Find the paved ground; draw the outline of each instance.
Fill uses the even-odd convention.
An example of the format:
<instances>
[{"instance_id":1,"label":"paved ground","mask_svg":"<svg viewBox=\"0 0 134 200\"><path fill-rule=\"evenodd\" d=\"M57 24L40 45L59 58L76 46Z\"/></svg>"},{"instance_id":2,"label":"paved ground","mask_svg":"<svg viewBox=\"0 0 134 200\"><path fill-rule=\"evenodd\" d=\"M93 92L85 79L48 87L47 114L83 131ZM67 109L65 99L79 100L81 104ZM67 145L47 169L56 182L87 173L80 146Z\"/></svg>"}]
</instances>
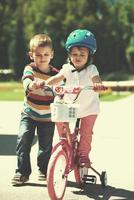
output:
<instances>
[{"instance_id":1,"label":"paved ground","mask_svg":"<svg viewBox=\"0 0 134 200\"><path fill-rule=\"evenodd\" d=\"M89 199L96 200L118 200L116 199L134 200L134 155L133 157L134 149L134 95L125 99L114 102L107 103L101 103L101 113L98 118L94 130L94 134L92 146L91 158L95 168L101 172L102 171L107 170L108 180L108 185L106 189L102 189L100 185L99 178L96 185L87 185L84 191L80 191L76 186L74 179L73 174L70 174L69 178L68 185L64 199L67 200L85 200ZM21 187L13 187L11 184L11 178L13 177L16 166L16 159L15 152L16 138L18 129L18 125L20 116L20 111L22 104L21 102L0 102L0 200L26 200L30 199L35 200L39 199L42 200L49 200L47 192L46 183L44 183L37 181L38 171L36 165L37 143L35 139L35 143L33 146L31 154L31 160L33 168L33 172L31 176L30 180L25 186Z\"/></svg>"}]
</instances>

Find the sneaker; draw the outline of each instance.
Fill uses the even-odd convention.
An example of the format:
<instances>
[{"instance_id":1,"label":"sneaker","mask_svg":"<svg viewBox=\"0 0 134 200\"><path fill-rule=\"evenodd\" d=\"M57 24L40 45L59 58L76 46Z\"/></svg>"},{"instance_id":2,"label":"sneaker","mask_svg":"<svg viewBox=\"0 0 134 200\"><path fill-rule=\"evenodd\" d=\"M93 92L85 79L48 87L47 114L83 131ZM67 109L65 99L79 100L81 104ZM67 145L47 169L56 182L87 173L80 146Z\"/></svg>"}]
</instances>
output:
<instances>
[{"instance_id":1,"label":"sneaker","mask_svg":"<svg viewBox=\"0 0 134 200\"><path fill-rule=\"evenodd\" d=\"M23 175L18 172L17 172L13 178L12 180L12 184L13 186L22 185L29 180L29 176Z\"/></svg>"},{"instance_id":2,"label":"sneaker","mask_svg":"<svg viewBox=\"0 0 134 200\"><path fill-rule=\"evenodd\" d=\"M90 168L91 164L90 159L86 156L80 156L79 159L79 166L82 167Z\"/></svg>"},{"instance_id":3,"label":"sneaker","mask_svg":"<svg viewBox=\"0 0 134 200\"><path fill-rule=\"evenodd\" d=\"M40 181L46 181L46 174L42 172L39 170L39 174L38 179Z\"/></svg>"}]
</instances>

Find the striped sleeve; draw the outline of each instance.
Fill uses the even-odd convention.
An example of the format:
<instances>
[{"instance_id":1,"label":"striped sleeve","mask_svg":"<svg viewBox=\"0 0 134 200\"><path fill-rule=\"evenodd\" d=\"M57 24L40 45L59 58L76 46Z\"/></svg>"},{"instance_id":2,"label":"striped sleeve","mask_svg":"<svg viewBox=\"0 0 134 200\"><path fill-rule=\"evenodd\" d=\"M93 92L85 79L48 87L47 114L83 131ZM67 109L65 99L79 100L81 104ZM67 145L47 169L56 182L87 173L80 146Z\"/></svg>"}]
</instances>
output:
<instances>
[{"instance_id":1,"label":"striped sleeve","mask_svg":"<svg viewBox=\"0 0 134 200\"><path fill-rule=\"evenodd\" d=\"M24 70L22 80L26 79L27 78L31 79L32 81L34 79L33 72L33 68L30 66L26 66Z\"/></svg>"},{"instance_id":2,"label":"striped sleeve","mask_svg":"<svg viewBox=\"0 0 134 200\"><path fill-rule=\"evenodd\" d=\"M22 78L23 84L23 88L24 86L25 92L28 88L28 86L34 79L33 72L33 68L32 67L28 65L28 66L25 67Z\"/></svg>"}]
</instances>

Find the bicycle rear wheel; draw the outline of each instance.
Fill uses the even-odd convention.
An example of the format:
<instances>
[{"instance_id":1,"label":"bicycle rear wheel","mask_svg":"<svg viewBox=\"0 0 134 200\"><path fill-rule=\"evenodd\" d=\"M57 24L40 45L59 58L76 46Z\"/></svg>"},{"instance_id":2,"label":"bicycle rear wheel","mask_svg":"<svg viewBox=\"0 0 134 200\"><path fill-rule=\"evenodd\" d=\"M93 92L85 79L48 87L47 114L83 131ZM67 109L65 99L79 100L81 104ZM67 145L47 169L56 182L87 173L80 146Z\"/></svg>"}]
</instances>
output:
<instances>
[{"instance_id":1,"label":"bicycle rear wheel","mask_svg":"<svg viewBox=\"0 0 134 200\"><path fill-rule=\"evenodd\" d=\"M67 158L66 154L63 149L62 149L60 145L57 150L53 153L50 159L47 172L47 186L49 195L52 200L62 200L66 189L67 179L68 178L64 176L64 174L67 164Z\"/></svg>"}]
</instances>

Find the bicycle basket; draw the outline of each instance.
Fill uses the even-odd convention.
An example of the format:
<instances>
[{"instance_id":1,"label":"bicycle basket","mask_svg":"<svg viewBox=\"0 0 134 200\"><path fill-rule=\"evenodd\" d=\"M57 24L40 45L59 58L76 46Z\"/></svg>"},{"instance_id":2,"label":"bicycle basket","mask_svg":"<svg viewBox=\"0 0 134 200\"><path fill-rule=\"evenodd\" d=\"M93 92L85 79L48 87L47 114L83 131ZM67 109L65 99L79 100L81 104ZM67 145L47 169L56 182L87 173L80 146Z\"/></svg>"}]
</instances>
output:
<instances>
[{"instance_id":1,"label":"bicycle basket","mask_svg":"<svg viewBox=\"0 0 134 200\"><path fill-rule=\"evenodd\" d=\"M78 104L69 104L61 103L63 104L59 103L53 103L50 105L51 111L51 120L54 122L72 122L70 121L75 120L77 119L78 111L78 106L79 108Z\"/></svg>"}]
</instances>

